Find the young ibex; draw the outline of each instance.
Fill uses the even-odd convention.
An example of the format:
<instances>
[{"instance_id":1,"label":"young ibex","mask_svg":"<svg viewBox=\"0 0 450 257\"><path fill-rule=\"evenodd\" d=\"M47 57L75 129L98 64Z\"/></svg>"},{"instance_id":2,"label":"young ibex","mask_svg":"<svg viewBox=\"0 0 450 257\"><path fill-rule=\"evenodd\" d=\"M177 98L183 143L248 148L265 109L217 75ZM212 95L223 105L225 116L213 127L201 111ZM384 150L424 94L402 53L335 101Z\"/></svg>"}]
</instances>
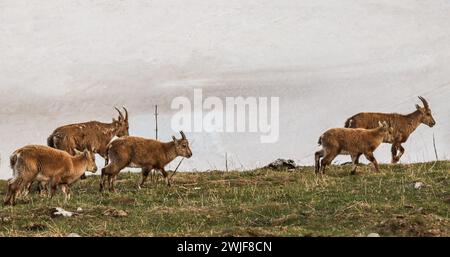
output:
<instances>
[{"instance_id":1,"label":"young ibex","mask_svg":"<svg viewBox=\"0 0 450 257\"><path fill-rule=\"evenodd\" d=\"M103 191L108 178L109 190L115 192L114 185L117 175L124 167L142 168L142 178L139 184L139 188L144 184L149 174L152 169L159 170L164 177L168 186L170 186L170 183L168 175L164 168L166 165L179 156L190 158L192 154L188 141L184 133L180 131L182 138L177 140L173 135L171 142L162 142L155 140L129 136L122 137L110 143L108 147L108 154L109 164L101 170L100 191Z\"/></svg>"},{"instance_id":2,"label":"young ibex","mask_svg":"<svg viewBox=\"0 0 450 257\"><path fill-rule=\"evenodd\" d=\"M432 128L436 123L433 117L428 102L423 97L419 96L419 98L425 107L416 106L416 111L406 115L403 115L395 113L359 113L349 118L345 123L345 128L366 128L364 129L376 128L379 121L386 121L394 131L394 136L392 140L384 140L383 142L392 144L391 150L392 158L391 162L396 163L399 161L405 150L401 144L406 142L412 132L422 123L427 125ZM356 163L358 163L359 155L356 159ZM400 152L397 156L398 150Z\"/></svg>"},{"instance_id":3,"label":"young ibex","mask_svg":"<svg viewBox=\"0 0 450 257\"><path fill-rule=\"evenodd\" d=\"M48 137L47 142L48 146L65 151L75 156L75 150L82 151L86 149L101 156L106 160L107 156L107 146L115 136L120 137L129 135L128 112L124 106L123 108L125 112L125 117L119 109L115 107L119 114L118 120L113 118L112 123L103 123L96 121L67 125L58 128Z\"/></svg>"},{"instance_id":4,"label":"young ibex","mask_svg":"<svg viewBox=\"0 0 450 257\"><path fill-rule=\"evenodd\" d=\"M393 129L385 122L379 122L379 127L372 129L333 128L327 131L320 136L318 143L322 146L322 150L315 152L315 171L317 175L320 172L324 173L326 166L331 164L332 160L339 154L350 154L352 159L353 165L352 175L356 173L356 158L363 154L364 154L367 159L374 164L376 172L379 172L378 164L373 154L373 153L382 142L386 140L392 140L393 134Z\"/></svg>"},{"instance_id":5,"label":"young ibex","mask_svg":"<svg viewBox=\"0 0 450 257\"><path fill-rule=\"evenodd\" d=\"M4 204L14 205L17 196L23 187L29 185L30 182L36 180L50 185L50 196L53 196L58 186L60 185L66 200L70 198L69 186L78 180L82 174L86 171L96 172L97 168L95 162L94 154L87 150L83 152L78 152L73 156L64 151L40 145L28 145L17 150L10 156L10 164L13 171L13 178L8 181L8 189Z\"/></svg>"}]
</instances>

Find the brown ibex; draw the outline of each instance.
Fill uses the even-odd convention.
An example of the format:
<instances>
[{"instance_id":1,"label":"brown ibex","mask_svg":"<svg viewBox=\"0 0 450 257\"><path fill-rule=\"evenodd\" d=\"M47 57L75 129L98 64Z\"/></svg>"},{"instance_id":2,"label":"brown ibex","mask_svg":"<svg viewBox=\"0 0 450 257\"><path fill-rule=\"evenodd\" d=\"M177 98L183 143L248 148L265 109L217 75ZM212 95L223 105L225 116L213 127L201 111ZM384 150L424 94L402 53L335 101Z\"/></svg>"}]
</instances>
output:
<instances>
[{"instance_id":1,"label":"brown ibex","mask_svg":"<svg viewBox=\"0 0 450 257\"><path fill-rule=\"evenodd\" d=\"M51 147L65 151L73 155L75 154L75 150L82 151L86 149L101 156L106 159L107 155L107 146L115 136L120 137L129 135L128 113L125 107L123 107L125 113L125 117L119 109L115 107L119 114L118 120L113 118L112 123L104 123L96 121L66 125L58 128L47 138L47 145Z\"/></svg>"},{"instance_id":2,"label":"brown ibex","mask_svg":"<svg viewBox=\"0 0 450 257\"><path fill-rule=\"evenodd\" d=\"M168 186L170 186L170 183L168 175L164 168L166 165L179 156L190 158L192 154L188 141L184 133L180 131L182 138L177 140L173 135L171 142L162 142L155 140L129 136L122 137L111 142L108 147L108 154L109 164L101 170L100 192L101 190L102 192L108 179L109 189L111 191L115 191L114 184L117 175L124 167L142 168L142 178L139 184L139 188L144 184L149 174L152 169L159 170L164 177Z\"/></svg>"},{"instance_id":3,"label":"brown ibex","mask_svg":"<svg viewBox=\"0 0 450 257\"><path fill-rule=\"evenodd\" d=\"M391 140L393 136L393 129L389 127L386 122L380 123L378 127L373 129L366 129L338 128L330 129L320 136L318 143L322 146L322 150L315 152L315 171L317 175L320 172L324 173L326 166L331 164L332 160L339 154L347 154L351 155L353 166L352 174L356 174L356 158L363 154L364 154L367 159L374 164L376 172L379 172L378 164L373 154L373 153L382 142L386 140Z\"/></svg>"},{"instance_id":4,"label":"brown ibex","mask_svg":"<svg viewBox=\"0 0 450 257\"><path fill-rule=\"evenodd\" d=\"M4 204L14 205L17 196L25 186L36 180L50 185L50 196L52 197L60 185L66 200L70 198L69 186L79 179L82 174L86 171L97 172L94 154L87 150L83 152L78 152L73 156L64 151L40 145L28 145L17 150L10 156L10 165L13 170L13 178L8 181L8 189Z\"/></svg>"},{"instance_id":5,"label":"brown ibex","mask_svg":"<svg viewBox=\"0 0 450 257\"><path fill-rule=\"evenodd\" d=\"M416 111L406 115L394 113L368 113L366 112L357 114L349 118L345 123L345 128L364 128L368 129L372 128L376 128L379 121L386 121L390 127L392 127L394 131L394 136L392 140L385 140L382 142L392 144L391 150L392 158L391 163L397 163L405 151L401 144L407 141L411 133L415 131L418 126L423 123L432 128L436 123L433 117L428 103L422 96L417 97L422 101L423 107L416 105ZM356 159L356 163L358 163L359 155Z\"/></svg>"},{"instance_id":6,"label":"brown ibex","mask_svg":"<svg viewBox=\"0 0 450 257\"><path fill-rule=\"evenodd\" d=\"M47 138L47 145L54 148L66 151L72 155L75 155L75 150L82 151L86 149L101 156L105 159L105 166L107 163L107 146L114 137L120 137L129 135L128 112L124 106L125 116L122 113L116 106L115 108L119 114L118 120L113 118L112 123L104 123L96 121L66 125L58 128ZM83 174L82 179L85 177Z\"/></svg>"}]
</instances>

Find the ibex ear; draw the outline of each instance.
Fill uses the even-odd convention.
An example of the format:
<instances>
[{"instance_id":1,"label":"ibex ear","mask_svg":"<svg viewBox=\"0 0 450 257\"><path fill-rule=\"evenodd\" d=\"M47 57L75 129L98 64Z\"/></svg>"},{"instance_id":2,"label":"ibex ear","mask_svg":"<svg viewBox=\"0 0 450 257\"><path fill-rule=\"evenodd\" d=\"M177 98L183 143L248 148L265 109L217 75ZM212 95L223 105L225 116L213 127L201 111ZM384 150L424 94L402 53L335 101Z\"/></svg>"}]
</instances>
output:
<instances>
[{"instance_id":1,"label":"ibex ear","mask_svg":"<svg viewBox=\"0 0 450 257\"><path fill-rule=\"evenodd\" d=\"M87 157L85 158L89 157L90 153L88 149L84 149L83 153L84 157Z\"/></svg>"},{"instance_id":2,"label":"ibex ear","mask_svg":"<svg viewBox=\"0 0 450 257\"><path fill-rule=\"evenodd\" d=\"M74 149L75 155L81 155L82 153L82 152L74 148L73 151Z\"/></svg>"},{"instance_id":3,"label":"ibex ear","mask_svg":"<svg viewBox=\"0 0 450 257\"><path fill-rule=\"evenodd\" d=\"M378 125L379 127L383 127L383 123L382 125L381 121L378 121Z\"/></svg>"},{"instance_id":4,"label":"ibex ear","mask_svg":"<svg viewBox=\"0 0 450 257\"><path fill-rule=\"evenodd\" d=\"M177 141L175 137L176 136L172 136L173 141L176 142Z\"/></svg>"},{"instance_id":5,"label":"ibex ear","mask_svg":"<svg viewBox=\"0 0 450 257\"><path fill-rule=\"evenodd\" d=\"M426 108L424 107L419 106L421 105L416 104L417 111L418 109L422 114L426 113Z\"/></svg>"}]
</instances>

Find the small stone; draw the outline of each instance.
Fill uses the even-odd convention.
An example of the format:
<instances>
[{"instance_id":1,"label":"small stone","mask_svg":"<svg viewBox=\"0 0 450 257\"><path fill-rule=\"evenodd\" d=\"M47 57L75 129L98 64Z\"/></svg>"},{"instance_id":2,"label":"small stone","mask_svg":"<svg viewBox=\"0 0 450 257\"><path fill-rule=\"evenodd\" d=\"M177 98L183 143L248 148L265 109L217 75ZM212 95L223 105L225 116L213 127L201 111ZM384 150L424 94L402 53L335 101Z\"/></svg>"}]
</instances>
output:
<instances>
[{"instance_id":1,"label":"small stone","mask_svg":"<svg viewBox=\"0 0 450 257\"><path fill-rule=\"evenodd\" d=\"M78 207L76 211L78 212L82 212L84 210L80 207Z\"/></svg>"},{"instance_id":2,"label":"small stone","mask_svg":"<svg viewBox=\"0 0 450 257\"><path fill-rule=\"evenodd\" d=\"M79 234L75 233L71 233L66 236L68 237L81 237Z\"/></svg>"},{"instance_id":3,"label":"small stone","mask_svg":"<svg viewBox=\"0 0 450 257\"><path fill-rule=\"evenodd\" d=\"M366 236L368 237L379 237L381 236L377 233L371 233Z\"/></svg>"},{"instance_id":4,"label":"small stone","mask_svg":"<svg viewBox=\"0 0 450 257\"><path fill-rule=\"evenodd\" d=\"M416 189L420 189L424 187L426 185L422 182L415 182L413 185L414 188Z\"/></svg>"},{"instance_id":5,"label":"small stone","mask_svg":"<svg viewBox=\"0 0 450 257\"><path fill-rule=\"evenodd\" d=\"M12 219L8 217L4 217L0 219L0 221L2 221L4 223L9 223L11 220Z\"/></svg>"},{"instance_id":6,"label":"small stone","mask_svg":"<svg viewBox=\"0 0 450 257\"><path fill-rule=\"evenodd\" d=\"M73 217L71 216L76 215L78 214L68 211L64 210L63 208L57 207L51 209L51 216L54 217Z\"/></svg>"},{"instance_id":7,"label":"small stone","mask_svg":"<svg viewBox=\"0 0 450 257\"><path fill-rule=\"evenodd\" d=\"M297 168L297 166L294 160L288 159L282 159L280 158L271 163L266 166L266 168L268 168L276 170L289 170Z\"/></svg>"}]
</instances>

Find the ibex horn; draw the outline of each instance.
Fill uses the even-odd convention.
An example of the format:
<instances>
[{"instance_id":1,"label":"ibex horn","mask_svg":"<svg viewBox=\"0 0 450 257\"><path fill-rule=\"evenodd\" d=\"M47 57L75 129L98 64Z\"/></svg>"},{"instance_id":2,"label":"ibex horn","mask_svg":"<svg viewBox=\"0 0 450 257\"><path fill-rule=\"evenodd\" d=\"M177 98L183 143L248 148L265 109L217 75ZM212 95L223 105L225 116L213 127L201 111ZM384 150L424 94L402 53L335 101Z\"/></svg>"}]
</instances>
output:
<instances>
[{"instance_id":1,"label":"ibex horn","mask_svg":"<svg viewBox=\"0 0 450 257\"><path fill-rule=\"evenodd\" d=\"M116 107L114 107L118 112L121 118L124 119L124 117L120 110Z\"/></svg>"},{"instance_id":2,"label":"ibex horn","mask_svg":"<svg viewBox=\"0 0 450 257\"><path fill-rule=\"evenodd\" d=\"M121 107L124 109L125 113L125 120L128 120L128 113L127 109L123 106Z\"/></svg>"},{"instance_id":3,"label":"ibex horn","mask_svg":"<svg viewBox=\"0 0 450 257\"><path fill-rule=\"evenodd\" d=\"M182 139L186 139L186 137L183 131L180 131L180 133L182 137Z\"/></svg>"},{"instance_id":4,"label":"ibex horn","mask_svg":"<svg viewBox=\"0 0 450 257\"><path fill-rule=\"evenodd\" d=\"M428 109L429 109L429 107L428 103L422 96L418 96L418 97L422 102L425 108Z\"/></svg>"}]
</instances>

